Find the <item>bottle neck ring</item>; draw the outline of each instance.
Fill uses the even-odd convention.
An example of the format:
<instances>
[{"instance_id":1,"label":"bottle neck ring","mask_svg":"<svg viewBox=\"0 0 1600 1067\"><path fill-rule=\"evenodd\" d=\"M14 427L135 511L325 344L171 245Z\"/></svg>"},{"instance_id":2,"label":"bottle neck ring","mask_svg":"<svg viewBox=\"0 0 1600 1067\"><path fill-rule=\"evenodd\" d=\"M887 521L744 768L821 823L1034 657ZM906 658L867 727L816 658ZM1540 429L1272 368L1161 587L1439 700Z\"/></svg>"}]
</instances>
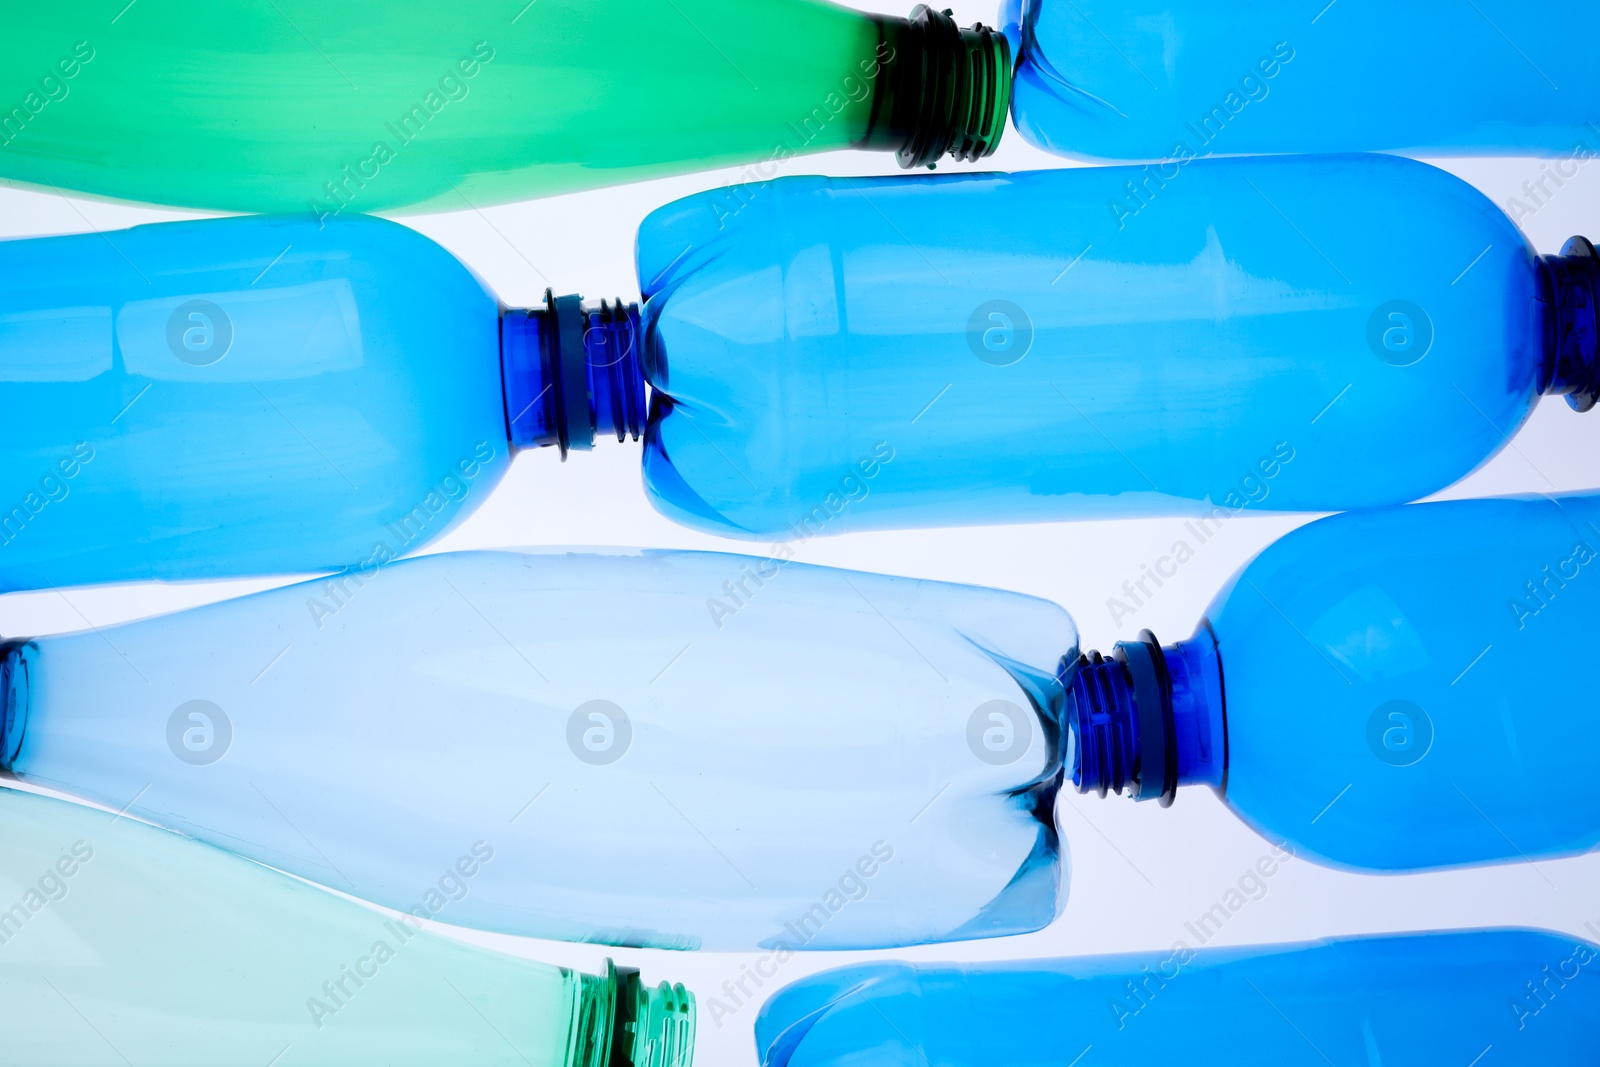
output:
<instances>
[{"instance_id":1,"label":"bottle neck ring","mask_svg":"<svg viewBox=\"0 0 1600 1067\"><path fill-rule=\"evenodd\" d=\"M1559 255L1541 256L1541 300L1546 306L1545 356L1540 393L1564 395L1572 409L1586 412L1600 400L1600 256L1588 239L1577 235L1566 242Z\"/></svg>"},{"instance_id":2,"label":"bottle neck ring","mask_svg":"<svg viewBox=\"0 0 1600 1067\"><path fill-rule=\"evenodd\" d=\"M902 168L930 167L946 154L961 160L977 160L992 154L1003 135L1010 102L1012 67L1010 45L1004 35L979 23L967 29L959 29L949 14L918 4L909 18L874 16L879 31L878 66L868 129L857 145L864 148L893 150Z\"/></svg>"},{"instance_id":3,"label":"bottle neck ring","mask_svg":"<svg viewBox=\"0 0 1600 1067\"><path fill-rule=\"evenodd\" d=\"M573 1067L689 1067L692 1060L696 1025L695 997L682 986L663 982L654 987L644 986L635 967L617 967L607 958L604 975L577 974L580 983L579 1008L567 1061Z\"/></svg>"},{"instance_id":4,"label":"bottle neck ring","mask_svg":"<svg viewBox=\"0 0 1600 1067\"><path fill-rule=\"evenodd\" d=\"M1073 781L1079 793L1125 793L1137 800L1158 800L1162 806L1170 806L1181 784L1201 783L1225 790L1227 761L1226 728L1220 657L1208 626L1193 639L1163 648L1149 630L1142 630L1137 641L1118 642L1109 658L1091 651L1061 666L1060 676L1067 695L1067 721Z\"/></svg>"},{"instance_id":5,"label":"bottle neck ring","mask_svg":"<svg viewBox=\"0 0 1600 1067\"><path fill-rule=\"evenodd\" d=\"M598 434L614 433L618 441L641 436L645 419L646 401L640 342L642 335L637 304L602 301L598 307L586 307L579 296L555 296L547 289L544 308L505 310L501 320L501 356L508 438L515 449L555 445L564 459L569 450L589 450Z\"/></svg>"}]
</instances>

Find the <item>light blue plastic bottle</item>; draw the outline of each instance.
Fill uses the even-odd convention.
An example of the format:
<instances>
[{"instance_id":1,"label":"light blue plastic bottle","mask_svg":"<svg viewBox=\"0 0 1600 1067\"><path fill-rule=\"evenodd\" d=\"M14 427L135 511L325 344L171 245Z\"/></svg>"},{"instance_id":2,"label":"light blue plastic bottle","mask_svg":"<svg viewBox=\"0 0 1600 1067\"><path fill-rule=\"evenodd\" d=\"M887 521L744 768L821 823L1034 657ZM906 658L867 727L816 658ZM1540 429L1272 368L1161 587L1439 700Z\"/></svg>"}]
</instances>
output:
<instances>
[{"instance_id":1,"label":"light blue plastic bottle","mask_svg":"<svg viewBox=\"0 0 1600 1067\"><path fill-rule=\"evenodd\" d=\"M0 990L5 998L3 1062L31 1067L150 1064L190 1067L344 1067L353 1063L425 1067L446 1063L530 1067L689 1067L693 1057L696 1003L682 985L643 984L636 969L607 967L605 975L592 975L483 949L426 929L415 917L385 915L227 853L114 813L9 789L0 791ZM492 864L497 857L466 840L458 844L468 862Z\"/></svg>"},{"instance_id":2,"label":"light blue plastic bottle","mask_svg":"<svg viewBox=\"0 0 1600 1067\"><path fill-rule=\"evenodd\" d=\"M1077 648L1072 620L1057 606L1019 594L806 566L786 552L767 558L666 551L604 555L485 552L424 556L104 630L12 642L0 664L5 704L0 766L23 779L97 801L331 887L419 917L514 934L668 948L761 949L782 959L798 949L879 947L1035 931L1057 916L1067 885L1053 814L1062 772L1060 656ZM476 841L493 851L493 862L456 866Z\"/></svg>"},{"instance_id":3,"label":"light blue plastic bottle","mask_svg":"<svg viewBox=\"0 0 1600 1067\"><path fill-rule=\"evenodd\" d=\"M1163 648L1150 632L1117 646L1110 660L1091 652L1068 670L1069 763L1079 791L1120 792L1169 804L1184 783L1210 785L1261 834L1322 862L1367 870L1406 870L1578 854L1600 845L1600 798L1588 789L1562 789L1556 803L1545 786L1587 780L1600 758L1600 717L1593 715L1585 668L1600 630L1600 492L1430 503L1328 517L1295 530L1263 551L1223 589L1192 638ZM1156 570L1171 569L1171 559L1199 548L1226 517L1192 521ZM1139 605L1159 578L1144 576L1107 604L1113 612Z\"/></svg>"},{"instance_id":4,"label":"light blue plastic bottle","mask_svg":"<svg viewBox=\"0 0 1600 1067\"><path fill-rule=\"evenodd\" d=\"M1459 179L1422 164L1385 155L1195 161L1163 172L1118 168L866 179L799 177L702 193L663 207L645 220L639 236L647 372L658 389L647 434L645 475L654 503L673 518L712 532L767 539L862 529L1205 512L1211 507L1333 511L1409 501L1456 482L1501 448L1542 394L1566 394L1581 411L1594 403L1600 371L1600 263L1587 240L1573 239L1562 256L1539 256L1495 204Z\"/></svg>"},{"instance_id":5,"label":"light blue plastic bottle","mask_svg":"<svg viewBox=\"0 0 1600 1067\"><path fill-rule=\"evenodd\" d=\"M1561 0L1532 12L1515 0L1420 0L1398 3L1269 0L1221 7L1190 0L1006 0L1000 18L1019 53L1011 114L1019 131L1034 144L1063 155L1104 160L1174 159L1198 155L1396 150L1438 155L1542 155L1571 157L1567 169L1600 150L1600 74L1577 45L1600 36L1600 10L1585 0Z\"/></svg>"},{"instance_id":6,"label":"light blue plastic bottle","mask_svg":"<svg viewBox=\"0 0 1600 1067\"><path fill-rule=\"evenodd\" d=\"M636 313L620 304L584 309L576 297L549 298L541 310L502 309L475 276L435 243L400 225L355 215L317 222L303 215L155 224L114 232L0 242L0 402L9 413L0 426L0 590L152 578L170 579L331 570L399 555L437 537L485 499L515 450L542 445L587 449L596 433L639 434L645 396L632 349Z\"/></svg>"},{"instance_id":7,"label":"light blue plastic bottle","mask_svg":"<svg viewBox=\"0 0 1600 1067\"><path fill-rule=\"evenodd\" d=\"M757 1055L763 1067L1041 1067L1170 1064L1306 1067L1354 1064L1417 1067L1495 1062L1573 1067L1593 1062L1594 1037L1600 1028L1600 949L1586 940L1544 931L1506 929L1325 940L1299 944L1196 950L1180 940L1165 952L965 966L890 962L861 964L815 974L781 990L763 1008L756 1022Z\"/></svg>"}]
</instances>

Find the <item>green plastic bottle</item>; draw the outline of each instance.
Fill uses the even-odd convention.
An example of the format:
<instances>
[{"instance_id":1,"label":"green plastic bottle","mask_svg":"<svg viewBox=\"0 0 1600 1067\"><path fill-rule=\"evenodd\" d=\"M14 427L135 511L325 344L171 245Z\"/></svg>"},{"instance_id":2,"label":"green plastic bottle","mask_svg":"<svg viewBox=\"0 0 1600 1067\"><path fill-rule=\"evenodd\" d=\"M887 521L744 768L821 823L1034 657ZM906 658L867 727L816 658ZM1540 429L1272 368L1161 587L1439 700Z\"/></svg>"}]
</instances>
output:
<instances>
[{"instance_id":1,"label":"green plastic bottle","mask_svg":"<svg viewBox=\"0 0 1600 1067\"><path fill-rule=\"evenodd\" d=\"M320 218L345 211L452 210L738 163L755 164L749 177L768 176L790 155L849 147L895 150L904 166L929 165L945 154L972 160L992 153L1004 128L1012 69L1006 38L980 25L961 31L947 15L919 5L908 19L868 15L818 0L462 0L442 9L430 0L392 0L382 5L295 0L242 4L197 0L63 0L8 10L0 51L0 175L36 187L199 208L254 212L311 210Z\"/></svg>"},{"instance_id":2,"label":"green plastic bottle","mask_svg":"<svg viewBox=\"0 0 1600 1067\"><path fill-rule=\"evenodd\" d=\"M274 1066L500 1064L528 1067L689 1067L694 1039L694 999L680 986L643 987L636 972L610 967L602 978L477 948L424 931L414 919L384 915L199 842L97 809L8 789L0 793L0 995L5 1003L0 1061L39 1067L101 1063ZM468 869L493 862L492 842L462 842L461 856L440 856L440 884L417 886L419 898L434 892L447 900L472 890Z\"/></svg>"}]
</instances>

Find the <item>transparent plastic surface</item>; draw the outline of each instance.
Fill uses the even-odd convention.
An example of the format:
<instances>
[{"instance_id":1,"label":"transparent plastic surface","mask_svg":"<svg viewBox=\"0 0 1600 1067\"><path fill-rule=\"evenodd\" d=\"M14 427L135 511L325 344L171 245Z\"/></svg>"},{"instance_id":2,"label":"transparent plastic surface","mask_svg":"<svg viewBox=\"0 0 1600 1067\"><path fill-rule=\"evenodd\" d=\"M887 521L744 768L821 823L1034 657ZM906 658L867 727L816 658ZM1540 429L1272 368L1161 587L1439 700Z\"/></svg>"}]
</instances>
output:
<instances>
[{"instance_id":1,"label":"transparent plastic surface","mask_svg":"<svg viewBox=\"0 0 1600 1067\"><path fill-rule=\"evenodd\" d=\"M927 1067L1059 1067L1063 1064L1234 1064L1243 1067L1326 1067L1328 1063L1420 1067L1471 1062L1489 1049L1509 1063L1589 1063L1600 1018L1600 948L1581 939L1535 930L1487 930L1331 940L1279 946L1194 950L1180 942L1166 952L963 966L888 962L845 967L811 976L781 990L765 1005L756 1023L757 1053L764 1067Z\"/></svg>"},{"instance_id":2,"label":"transparent plastic surface","mask_svg":"<svg viewBox=\"0 0 1600 1067\"><path fill-rule=\"evenodd\" d=\"M1600 797L1556 784L1586 781L1600 757L1600 720L1593 714L1586 667L1600 622L1600 493L1558 496L1450 501L1325 518L1284 536L1250 563L1209 612L1222 664L1228 751L1227 799L1237 812L1273 840L1286 840L1320 860L1366 869L1412 869L1582 853L1600 843Z\"/></svg>"},{"instance_id":3,"label":"transparent plastic surface","mask_svg":"<svg viewBox=\"0 0 1600 1067\"><path fill-rule=\"evenodd\" d=\"M0 590L157 578L172 579L336 569L402 554L437 536L484 499L510 462L499 361L498 303L454 257L413 230L359 215L317 224L303 217L250 217L150 225L110 233L0 242L0 505Z\"/></svg>"},{"instance_id":4,"label":"transparent plastic surface","mask_svg":"<svg viewBox=\"0 0 1600 1067\"><path fill-rule=\"evenodd\" d=\"M1600 73L1586 57L1585 43L1600 37L1600 10L1585 0L1564 0L1541 8L1536 20L1515 0L1477 0L1466 9L1451 2L1296 4L1280 0L1224 7L1183 0L1023 0L1020 21L1020 58L1013 98L1013 119L1020 133L1042 148L1078 158L1129 160L1185 158L1197 155L1409 150L1435 155L1556 155L1582 159L1600 143L1590 124L1600 112Z\"/></svg>"},{"instance_id":5,"label":"transparent plastic surface","mask_svg":"<svg viewBox=\"0 0 1600 1067\"><path fill-rule=\"evenodd\" d=\"M0 990L6 998L4 1054L8 1061L43 1067L122 1062L188 1065L481 1063L549 1067L605 1067L610 1032L596 1027L596 1008L616 998L607 980L493 952L423 931L415 920L393 919L205 845L108 812L12 790L0 790L0 905ZM687 1058L651 1060L640 1054L632 1062L644 1067L687 1065Z\"/></svg>"},{"instance_id":6,"label":"transparent plastic surface","mask_svg":"<svg viewBox=\"0 0 1600 1067\"><path fill-rule=\"evenodd\" d=\"M410 207L453 210L718 166L849 146L867 131L879 39L871 17L819 0L615 0L598 13L587 0L542 0L527 5L461 0L442 24L438 7L420 0L387 3L380 20L366 6L283 0L255 7L175 0L87 18L80 2L16 10L0 43L0 91L10 114L0 125L0 174L23 182L126 199L238 211L304 211L311 218Z\"/></svg>"},{"instance_id":7,"label":"transparent plastic surface","mask_svg":"<svg viewBox=\"0 0 1600 1067\"><path fill-rule=\"evenodd\" d=\"M1059 656L1076 653L1075 628L1060 607L1018 594L722 554L665 551L608 555L483 552L429 556L94 632L37 639L6 660L14 716L1 747L17 776L96 800L368 900L465 926L547 937L672 948L779 949L891 946L1037 930L1056 917L1066 888L1052 811L1061 773ZM495 852L469 879L451 873L479 844Z\"/></svg>"},{"instance_id":8,"label":"transparent plastic surface","mask_svg":"<svg viewBox=\"0 0 1600 1067\"><path fill-rule=\"evenodd\" d=\"M646 370L660 389L644 462L651 499L670 517L715 533L759 537L880 528L1262 509L1335 510L1414 500L1458 480L1496 452L1527 415L1539 388L1546 322L1536 254L1494 203L1457 178L1417 162L1381 156L1196 161L1162 185L1134 167L868 179L795 177L747 187L741 210L729 214L724 193L694 195L653 212L640 229L637 266L645 283Z\"/></svg>"}]
</instances>

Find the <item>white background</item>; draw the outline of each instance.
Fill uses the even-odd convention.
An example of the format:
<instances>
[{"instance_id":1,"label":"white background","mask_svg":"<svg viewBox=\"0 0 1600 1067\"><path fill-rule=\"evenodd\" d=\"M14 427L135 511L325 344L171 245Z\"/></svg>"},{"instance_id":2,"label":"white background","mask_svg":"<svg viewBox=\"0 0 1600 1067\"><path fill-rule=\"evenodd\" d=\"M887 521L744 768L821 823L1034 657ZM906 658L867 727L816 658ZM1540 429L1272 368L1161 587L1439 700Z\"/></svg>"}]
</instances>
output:
<instances>
[{"instance_id":1,"label":"white background","mask_svg":"<svg viewBox=\"0 0 1600 1067\"><path fill-rule=\"evenodd\" d=\"M889 952L802 955L784 965L776 982L876 955L927 960L983 960L1166 948L1185 933L1184 924L1210 909L1269 848L1206 790L1189 789L1167 810L1118 798L1079 797L1068 789L1058 814L1071 864L1071 893L1064 918L1032 936ZM1256 552L1310 516L1246 515L1231 521L1138 613L1115 628L1105 603L1180 536L1181 520L1163 519L855 534L808 542L799 552L807 562L996 586L1054 599L1079 620L1084 648L1104 648L1148 625L1166 642L1188 636L1222 582ZM1235 913L1211 944L1244 944L1362 933L1486 925L1533 925L1598 939L1584 924L1600 925L1600 855L1411 876L1361 876L1292 861L1267 882L1268 892ZM645 213L674 198L739 180L737 171L712 172L496 208L404 219L461 257L510 305L532 306L547 285L591 299L638 296L632 261L633 233ZM522 454L486 506L429 551L539 544L656 546L748 551L752 548L676 527L650 508L640 486L638 445L602 444L562 464L552 448ZM646 980L682 980L702 999L697 1062L708 1067L752 1063L754 1003L714 1026L705 1005L752 957L601 948L465 933L471 939L531 957L596 970L605 956L640 967ZM1440 497L1565 490L1600 485L1600 411L1580 416L1551 397L1500 455ZM34 635L110 624L284 583L279 581L109 587L0 597L0 634ZM142 209L0 187L0 236L107 230L193 214ZM1600 161L1591 161L1522 227L1538 252L1553 253L1574 232L1600 238ZM1541 160L1433 160L1503 204L1541 174ZM896 174L889 154L835 153L790 160L781 173ZM940 169L1014 170L1074 165L1036 151L1009 129L999 151L980 167L941 163ZM954 3L958 23L995 20L991 5ZM1506 788L1546 790L1547 782L1507 782ZM1396 426L1396 452L1407 430Z\"/></svg>"}]
</instances>

